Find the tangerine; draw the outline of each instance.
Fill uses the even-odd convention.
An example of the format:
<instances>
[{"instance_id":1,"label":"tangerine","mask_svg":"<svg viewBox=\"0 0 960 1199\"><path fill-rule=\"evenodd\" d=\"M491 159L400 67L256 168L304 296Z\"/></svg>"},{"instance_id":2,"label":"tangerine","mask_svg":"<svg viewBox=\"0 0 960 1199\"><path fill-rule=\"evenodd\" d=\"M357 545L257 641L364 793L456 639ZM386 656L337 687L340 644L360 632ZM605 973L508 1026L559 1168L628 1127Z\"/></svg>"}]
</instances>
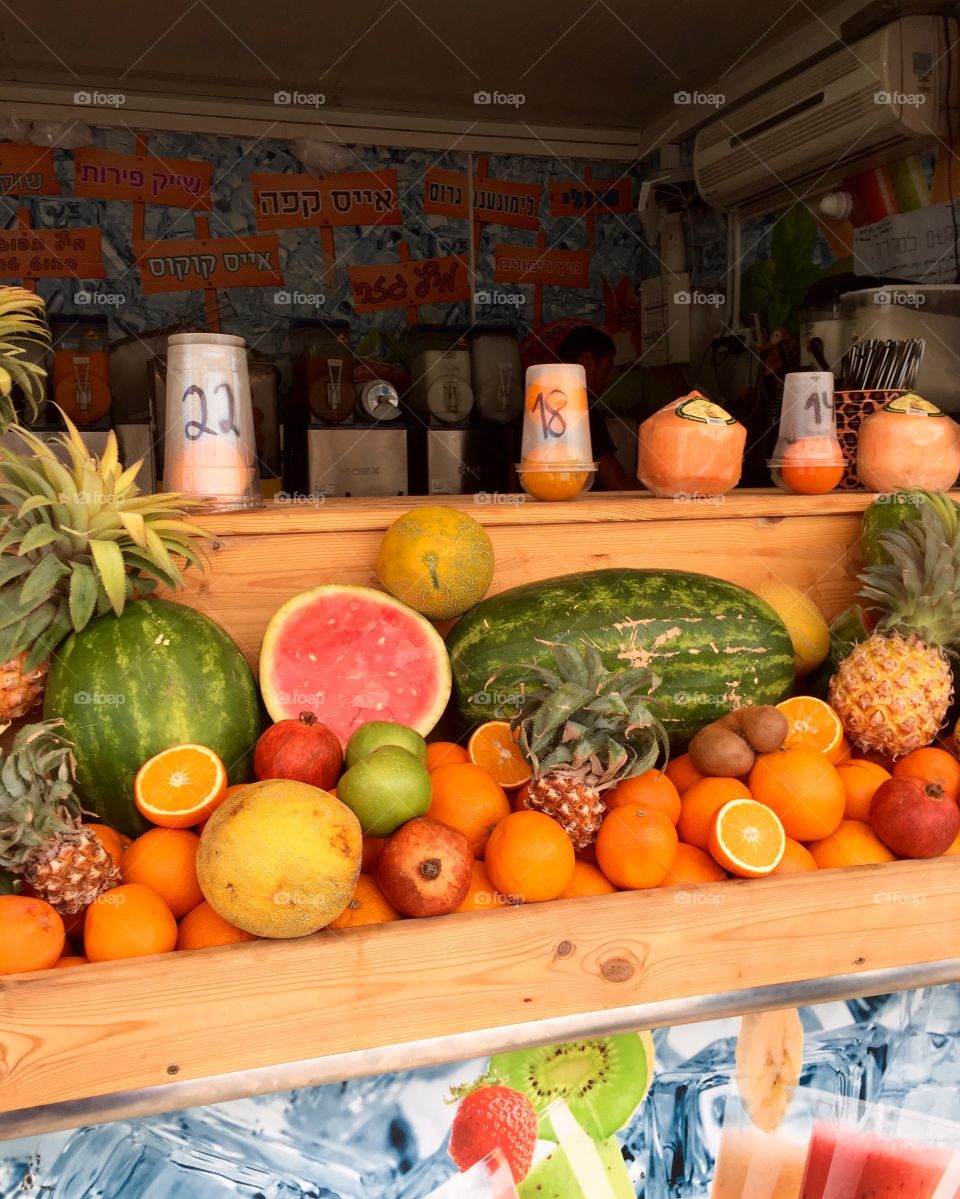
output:
<instances>
[{"instance_id":1,"label":"tangerine","mask_svg":"<svg viewBox=\"0 0 960 1199\"><path fill-rule=\"evenodd\" d=\"M0 895L0 975L40 971L54 966L64 950L65 930L62 918L50 904L38 898L19 895Z\"/></svg>"},{"instance_id":2,"label":"tangerine","mask_svg":"<svg viewBox=\"0 0 960 1199\"><path fill-rule=\"evenodd\" d=\"M427 748L426 767L429 773L441 765L465 763L470 760L467 751L461 746L453 742L443 741L428 743Z\"/></svg>"},{"instance_id":3,"label":"tangerine","mask_svg":"<svg viewBox=\"0 0 960 1199\"><path fill-rule=\"evenodd\" d=\"M83 827L93 832L116 864L119 868L121 858L125 850L131 843L131 839L109 826L98 823L91 823Z\"/></svg>"},{"instance_id":4,"label":"tangerine","mask_svg":"<svg viewBox=\"0 0 960 1199\"><path fill-rule=\"evenodd\" d=\"M471 865L471 878L470 885L467 895L455 911L461 912L470 911L488 911L497 907L506 906L502 897L498 895L491 882L484 862L480 860L474 860Z\"/></svg>"},{"instance_id":5,"label":"tangerine","mask_svg":"<svg viewBox=\"0 0 960 1199\"><path fill-rule=\"evenodd\" d=\"M665 769L665 773L676 788L680 797L695 783L706 777L699 772L693 764L689 754L684 754L670 760Z\"/></svg>"},{"instance_id":6,"label":"tangerine","mask_svg":"<svg viewBox=\"0 0 960 1199\"><path fill-rule=\"evenodd\" d=\"M184 916L179 925L176 947L179 950L192 950L256 940L255 936L240 929L231 924L213 910L207 902L203 901Z\"/></svg>"},{"instance_id":7,"label":"tangerine","mask_svg":"<svg viewBox=\"0 0 960 1199\"><path fill-rule=\"evenodd\" d=\"M768 806L751 799L735 799L724 805L716 815L711 831L710 852L715 861L733 874L747 878L761 877L772 873L783 857L786 838L781 820Z\"/></svg>"},{"instance_id":8,"label":"tangerine","mask_svg":"<svg viewBox=\"0 0 960 1199\"><path fill-rule=\"evenodd\" d=\"M400 914L389 904L376 880L369 875L361 873L358 877L353 896L344 909L327 927L333 929L338 929L383 923L401 919Z\"/></svg>"},{"instance_id":9,"label":"tangerine","mask_svg":"<svg viewBox=\"0 0 960 1199\"><path fill-rule=\"evenodd\" d=\"M738 798L752 798L750 790L741 780L716 775L715 777L705 777L692 785L681 797L681 811L676 830L681 841L708 852L710 833L714 817L725 803Z\"/></svg>"},{"instance_id":10,"label":"tangerine","mask_svg":"<svg viewBox=\"0 0 960 1199\"><path fill-rule=\"evenodd\" d=\"M636 804L614 809L605 816L595 843L598 863L603 874L618 887L625 889L645 889L659 886L672 867L677 854L678 840L676 828L663 812Z\"/></svg>"},{"instance_id":11,"label":"tangerine","mask_svg":"<svg viewBox=\"0 0 960 1199\"><path fill-rule=\"evenodd\" d=\"M832 833L824 838L809 843L808 848L819 869L857 866L893 862L897 858L876 835L868 823L845 818Z\"/></svg>"},{"instance_id":12,"label":"tangerine","mask_svg":"<svg viewBox=\"0 0 960 1199\"><path fill-rule=\"evenodd\" d=\"M807 437L799 439L785 449L779 468L780 476L785 487L796 494L811 495L824 494L833 490L842 479L845 467L842 450L835 437Z\"/></svg>"},{"instance_id":13,"label":"tangerine","mask_svg":"<svg viewBox=\"0 0 960 1199\"><path fill-rule=\"evenodd\" d=\"M888 771L876 763L863 759L851 759L836 765L837 772L840 776L845 791L845 802L844 815L846 819L868 822L870 803L875 792L880 785L892 777Z\"/></svg>"},{"instance_id":14,"label":"tangerine","mask_svg":"<svg viewBox=\"0 0 960 1199\"><path fill-rule=\"evenodd\" d=\"M678 886L694 883L720 881L726 877L724 870L709 855L699 848L680 842L677 848L677 853L672 866L660 885L664 887Z\"/></svg>"},{"instance_id":15,"label":"tangerine","mask_svg":"<svg viewBox=\"0 0 960 1199\"><path fill-rule=\"evenodd\" d=\"M502 787L482 768L472 763L454 763L437 767L430 775L431 801L426 816L464 833L470 843L474 857L483 857L487 841L493 830L511 811L510 803Z\"/></svg>"},{"instance_id":16,"label":"tangerine","mask_svg":"<svg viewBox=\"0 0 960 1199\"><path fill-rule=\"evenodd\" d=\"M503 788L518 787L530 781L532 771L518 744L517 736L508 721L496 720L485 722L476 729L470 737L467 748L470 761L484 769Z\"/></svg>"},{"instance_id":17,"label":"tangerine","mask_svg":"<svg viewBox=\"0 0 960 1199\"><path fill-rule=\"evenodd\" d=\"M839 716L825 701L811 696L802 695L790 698L775 706L787 718L788 731L782 747L786 749L797 748L810 748L825 754L830 758L842 748L843 730Z\"/></svg>"},{"instance_id":18,"label":"tangerine","mask_svg":"<svg viewBox=\"0 0 960 1199\"><path fill-rule=\"evenodd\" d=\"M648 809L662 811L675 826L680 816L681 802L677 788L666 774L656 769L650 769L644 773L624 779L614 789L603 796L608 809L611 810L634 803L639 803Z\"/></svg>"},{"instance_id":19,"label":"tangerine","mask_svg":"<svg viewBox=\"0 0 960 1199\"><path fill-rule=\"evenodd\" d=\"M845 803L845 789L836 768L818 751L802 748L777 751L759 756L749 776L749 787L754 798L768 807L780 818L787 836L802 842L821 839L833 833L843 819Z\"/></svg>"},{"instance_id":20,"label":"tangerine","mask_svg":"<svg viewBox=\"0 0 960 1199\"><path fill-rule=\"evenodd\" d=\"M772 873L777 874L784 874L817 870L817 864L807 847L787 836L785 843L784 852L780 862Z\"/></svg>"},{"instance_id":21,"label":"tangerine","mask_svg":"<svg viewBox=\"0 0 960 1199\"><path fill-rule=\"evenodd\" d=\"M510 799L511 809L514 811L523 811L528 810L526 801L529 794L529 784L524 784L515 792L511 793Z\"/></svg>"},{"instance_id":22,"label":"tangerine","mask_svg":"<svg viewBox=\"0 0 960 1199\"><path fill-rule=\"evenodd\" d=\"M929 783L937 783L951 799L956 800L960 794L960 762L947 750L932 747L915 750L897 761L893 768L892 775L897 778L912 777L920 778Z\"/></svg>"},{"instance_id":23,"label":"tangerine","mask_svg":"<svg viewBox=\"0 0 960 1199\"><path fill-rule=\"evenodd\" d=\"M84 952L91 963L170 952L176 947L178 931L176 922L169 907L161 897L143 884L129 883L104 891L87 907L84 928Z\"/></svg>"},{"instance_id":24,"label":"tangerine","mask_svg":"<svg viewBox=\"0 0 960 1199\"><path fill-rule=\"evenodd\" d=\"M607 878L599 868L588 862L579 859L575 862L573 875L569 884L559 897L563 899L574 898L617 892L617 888Z\"/></svg>"},{"instance_id":25,"label":"tangerine","mask_svg":"<svg viewBox=\"0 0 960 1199\"><path fill-rule=\"evenodd\" d=\"M52 968L58 969L69 968L89 964L87 958L81 955L64 955L54 963Z\"/></svg>"},{"instance_id":26,"label":"tangerine","mask_svg":"<svg viewBox=\"0 0 960 1199\"><path fill-rule=\"evenodd\" d=\"M227 786L226 767L218 755L208 747L191 742L172 746L154 755L141 766L134 779L134 795L136 806L144 817L156 825L173 828L187 828L205 821L225 799Z\"/></svg>"},{"instance_id":27,"label":"tangerine","mask_svg":"<svg viewBox=\"0 0 960 1199\"><path fill-rule=\"evenodd\" d=\"M495 889L514 903L552 900L560 896L572 879L576 860L572 841L558 822L540 811L511 812L496 825L489 837L484 856L487 873Z\"/></svg>"},{"instance_id":28,"label":"tangerine","mask_svg":"<svg viewBox=\"0 0 960 1199\"><path fill-rule=\"evenodd\" d=\"M197 878L196 863L199 838L194 832L184 829L156 828L149 830L134 841L125 852L119 865L124 883L138 883L150 888L165 901L175 918L179 919L203 902L204 897Z\"/></svg>"}]
</instances>

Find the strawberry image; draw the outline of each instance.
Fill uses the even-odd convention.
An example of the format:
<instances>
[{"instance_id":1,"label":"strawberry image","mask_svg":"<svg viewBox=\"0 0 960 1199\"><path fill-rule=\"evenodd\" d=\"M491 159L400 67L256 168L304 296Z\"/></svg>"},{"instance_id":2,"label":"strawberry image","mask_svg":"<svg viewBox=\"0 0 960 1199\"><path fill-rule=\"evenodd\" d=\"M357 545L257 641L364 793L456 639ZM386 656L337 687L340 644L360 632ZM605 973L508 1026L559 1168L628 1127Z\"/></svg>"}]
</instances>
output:
<instances>
[{"instance_id":1,"label":"strawberry image","mask_svg":"<svg viewBox=\"0 0 960 1199\"><path fill-rule=\"evenodd\" d=\"M454 1118L448 1152L460 1171L466 1171L496 1149L500 1149L509 1165L516 1183L521 1182L529 1172L537 1139L538 1117L532 1104L524 1093L502 1085L486 1085L482 1083L476 1089L466 1090Z\"/></svg>"}]
</instances>

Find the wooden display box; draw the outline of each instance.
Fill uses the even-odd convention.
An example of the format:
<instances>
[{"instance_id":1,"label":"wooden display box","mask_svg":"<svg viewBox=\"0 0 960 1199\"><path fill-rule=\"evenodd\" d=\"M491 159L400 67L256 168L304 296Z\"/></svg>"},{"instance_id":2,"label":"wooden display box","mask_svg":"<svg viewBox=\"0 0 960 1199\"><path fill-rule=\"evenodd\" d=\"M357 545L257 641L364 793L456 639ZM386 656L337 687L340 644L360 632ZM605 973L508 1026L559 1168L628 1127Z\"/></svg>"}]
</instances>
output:
<instances>
[{"instance_id":1,"label":"wooden display box","mask_svg":"<svg viewBox=\"0 0 960 1199\"><path fill-rule=\"evenodd\" d=\"M466 1057L505 1047L700 1018L714 1013L960 979L960 859L948 859L586 898L321 934L295 941L267 942L0 979L0 1113L0 1136L80 1123L125 1111L146 1111ZM831 617L854 597L860 513L872 497L850 493L809 499L766 491L739 493L718 502L685 503L634 496L590 496L573 504L473 503L470 497L449 500L488 527L497 555L494 591L531 580L602 567L664 567L701 571L752 587L772 578L803 587ZM227 627L255 667L264 625L291 594L325 581L375 585L375 560L382 532L399 513L419 503L352 500L309 505L276 504L262 511L205 519L217 539L207 574L192 574L184 599ZM215 1079L206 1090L191 1089L190 1080Z\"/></svg>"}]
</instances>

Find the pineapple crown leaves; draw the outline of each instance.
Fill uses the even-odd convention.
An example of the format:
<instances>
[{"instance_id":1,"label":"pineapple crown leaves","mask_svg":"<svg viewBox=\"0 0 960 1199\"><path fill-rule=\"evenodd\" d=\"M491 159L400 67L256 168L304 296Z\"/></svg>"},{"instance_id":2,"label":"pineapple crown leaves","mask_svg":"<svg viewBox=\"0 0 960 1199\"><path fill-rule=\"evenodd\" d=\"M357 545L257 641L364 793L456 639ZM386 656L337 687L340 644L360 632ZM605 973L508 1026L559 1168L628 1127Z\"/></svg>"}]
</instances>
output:
<instances>
[{"instance_id":1,"label":"pineapple crown leaves","mask_svg":"<svg viewBox=\"0 0 960 1199\"><path fill-rule=\"evenodd\" d=\"M582 650L564 643L550 644L556 670L534 663L507 666L494 677L508 672L519 679L523 696L522 706L512 721L522 751L537 777L549 772L569 774L603 791L622 779L648 770L660 756L668 757L667 735L655 712L655 702L648 698L660 683L658 675L643 666L618 672L607 670L597 649L587 644Z\"/></svg>"},{"instance_id":2,"label":"pineapple crown leaves","mask_svg":"<svg viewBox=\"0 0 960 1199\"><path fill-rule=\"evenodd\" d=\"M861 587L859 595L881 612L877 630L884 632L896 631L906 636L913 634L925 644L947 648L960 641L960 529L956 520L939 505L926 504L920 510L919 519L880 533L879 541L889 561L865 569L859 576Z\"/></svg>"},{"instance_id":3,"label":"pineapple crown leaves","mask_svg":"<svg viewBox=\"0 0 960 1199\"><path fill-rule=\"evenodd\" d=\"M5 432L15 417L13 392L18 387L24 398L27 420L32 421L36 419L43 394L43 380L47 373L44 367L34 362L22 360L28 349L35 344L45 350L50 346L50 331L43 318L45 307L42 297L22 287L0 287L0 433Z\"/></svg>"},{"instance_id":4,"label":"pineapple crown leaves","mask_svg":"<svg viewBox=\"0 0 960 1199\"><path fill-rule=\"evenodd\" d=\"M58 719L25 725L17 732L10 752L4 756L0 751L0 868L19 870L32 851L47 842L52 836L74 830L83 812L75 788L76 763L72 744L57 732L64 722Z\"/></svg>"},{"instance_id":5,"label":"pineapple crown leaves","mask_svg":"<svg viewBox=\"0 0 960 1199\"><path fill-rule=\"evenodd\" d=\"M160 582L174 591L182 584L182 572L191 564L204 569L196 539L208 536L203 529L181 519L185 511L179 493L143 494L134 481L141 463L122 469L115 434L111 432L101 458L91 455L72 422L64 415L67 431L57 439L56 450L22 426L12 427L28 454L0 447L0 499L15 511L0 519L0 663L28 648L26 670L41 664L71 631L81 631L94 615L121 614L127 602L150 594Z\"/></svg>"}]
</instances>

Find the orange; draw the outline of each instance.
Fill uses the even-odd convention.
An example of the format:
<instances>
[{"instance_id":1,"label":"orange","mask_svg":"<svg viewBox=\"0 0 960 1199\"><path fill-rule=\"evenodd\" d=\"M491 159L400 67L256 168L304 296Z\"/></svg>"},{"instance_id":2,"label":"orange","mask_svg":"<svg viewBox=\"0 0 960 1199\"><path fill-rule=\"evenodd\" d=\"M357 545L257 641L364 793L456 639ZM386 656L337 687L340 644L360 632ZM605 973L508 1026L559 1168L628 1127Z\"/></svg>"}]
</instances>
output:
<instances>
[{"instance_id":1,"label":"orange","mask_svg":"<svg viewBox=\"0 0 960 1199\"><path fill-rule=\"evenodd\" d=\"M199 839L194 832L183 829L154 828L136 839L124 853L120 866L124 883L139 883L150 888L165 901L176 919L180 919L203 901L204 897L197 880L196 861Z\"/></svg>"},{"instance_id":2,"label":"orange","mask_svg":"<svg viewBox=\"0 0 960 1199\"><path fill-rule=\"evenodd\" d=\"M502 787L484 770L472 763L454 763L437 767L430 775L432 798L426 815L464 833L471 845L474 857L483 857L488 838L497 824L511 813L510 803Z\"/></svg>"},{"instance_id":3,"label":"orange","mask_svg":"<svg viewBox=\"0 0 960 1199\"><path fill-rule=\"evenodd\" d=\"M688 753L670 760L665 769L665 773L676 788L681 797L695 783L705 777L696 768L693 764Z\"/></svg>"},{"instance_id":4,"label":"orange","mask_svg":"<svg viewBox=\"0 0 960 1199\"><path fill-rule=\"evenodd\" d=\"M597 861L604 875L618 887L626 889L645 889L659 886L672 867L676 857L678 845L677 831L665 813L636 804L612 810L604 819L596 841Z\"/></svg>"},{"instance_id":5,"label":"orange","mask_svg":"<svg viewBox=\"0 0 960 1199\"><path fill-rule=\"evenodd\" d=\"M844 819L832 834L820 840L809 843L808 848L819 869L839 867L851 867L872 864L893 862L897 858L879 839L868 824L859 820Z\"/></svg>"},{"instance_id":6,"label":"orange","mask_svg":"<svg viewBox=\"0 0 960 1199\"><path fill-rule=\"evenodd\" d=\"M627 778L602 797L610 810L638 802L648 809L662 811L675 826L680 816L681 806L680 796L676 787L667 775L653 768L640 775Z\"/></svg>"},{"instance_id":7,"label":"orange","mask_svg":"<svg viewBox=\"0 0 960 1199\"><path fill-rule=\"evenodd\" d=\"M716 815L711 831L710 851L715 861L733 874L747 878L762 877L773 872L783 857L786 839L783 826L777 815L768 806L751 799L736 799L724 805Z\"/></svg>"},{"instance_id":8,"label":"orange","mask_svg":"<svg viewBox=\"0 0 960 1199\"><path fill-rule=\"evenodd\" d=\"M65 941L64 923L61 917L50 904L37 898L18 895L0 895L0 975L38 971L52 967L62 955Z\"/></svg>"},{"instance_id":9,"label":"orange","mask_svg":"<svg viewBox=\"0 0 960 1199\"><path fill-rule=\"evenodd\" d=\"M84 951L89 961L96 962L151 955L173 951L177 941L177 924L167 903L150 888L138 883L129 883L103 892L87 909L84 930Z\"/></svg>"},{"instance_id":10,"label":"orange","mask_svg":"<svg viewBox=\"0 0 960 1199\"><path fill-rule=\"evenodd\" d=\"M951 846L946 850L943 856L954 856L960 854L960 832L958 834Z\"/></svg>"},{"instance_id":11,"label":"orange","mask_svg":"<svg viewBox=\"0 0 960 1199\"><path fill-rule=\"evenodd\" d=\"M450 764L465 763L470 760L467 751L461 746L452 742L439 741L428 744L427 751L426 767L429 772L442 765Z\"/></svg>"},{"instance_id":12,"label":"orange","mask_svg":"<svg viewBox=\"0 0 960 1199\"><path fill-rule=\"evenodd\" d=\"M862 759L851 759L836 766L839 775L845 791L845 802L844 817L847 819L868 822L870 803L875 792L881 783L890 779L890 773L876 763Z\"/></svg>"},{"instance_id":13,"label":"orange","mask_svg":"<svg viewBox=\"0 0 960 1199\"><path fill-rule=\"evenodd\" d=\"M845 736L842 736L839 744L834 750L826 755L830 762L835 765L849 761L853 756L853 752L850 743Z\"/></svg>"},{"instance_id":14,"label":"orange","mask_svg":"<svg viewBox=\"0 0 960 1199\"><path fill-rule=\"evenodd\" d=\"M677 853L672 866L660 885L666 887L695 883L720 881L725 878L725 872L710 856L698 848L681 842L677 848Z\"/></svg>"},{"instance_id":15,"label":"orange","mask_svg":"<svg viewBox=\"0 0 960 1199\"><path fill-rule=\"evenodd\" d=\"M529 792L529 784L525 784L516 791L511 794L510 799L511 809L514 811L527 811L526 802Z\"/></svg>"},{"instance_id":16,"label":"orange","mask_svg":"<svg viewBox=\"0 0 960 1199\"><path fill-rule=\"evenodd\" d=\"M176 945L177 950L192 950L256 940L255 936L232 925L213 910L205 900L187 913L180 922Z\"/></svg>"},{"instance_id":17,"label":"orange","mask_svg":"<svg viewBox=\"0 0 960 1199\"><path fill-rule=\"evenodd\" d=\"M362 841L362 849L361 872L370 873L375 865L386 843L387 838L375 837L364 837Z\"/></svg>"},{"instance_id":18,"label":"orange","mask_svg":"<svg viewBox=\"0 0 960 1199\"><path fill-rule=\"evenodd\" d=\"M204 821L226 797L227 779L224 763L214 751L204 746L189 743L171 747L155 755L141 766L134 779L134 795L137 808L151 822L163 827L186 828Z\"/></svg>"},{"instance_id":19,"label":"orange","mask_svg":"<svg viewBox=\"0 0 960 1199\"><path fill-rule=\"evenodd\" d=\"M737 779L724 777L705 777L691 786L681 797L681 814L676 828L681 841L704 851L708 850L711 826L716 813L725 803L738 798L751 798L751 792L744 783Z\"/></svg>"},{"instance_id":20,"label":"orange","mask_svg":"<svg viewBox=\"0 0 960 1199\"><path fill-rule=\"evenodd\" d=\"M89 964L87 958L80 955L65 955L60 958L53 964L53 968L59 969L68 968Z\"/></svg>"},{"instance_id":21,"label":"orange","mask_svg":"<svg viewBox=\"0 0 960 1199\"><path fill-rule=\"evenodd\" d=\"M564 899L582 897L616 892L617 888L609 881L599 868L585 861L577 860L574 866L574 872L569 884L558 898Z\"/></svg>"},{"instance_id":22,"label":"orange","mask_svg":"<svg viewBox=\"0 0 960 1199\"><path fill-rule=\"evenodd\" d=\"M92 823L84 826L95 834L98 839L113 859L115 864L119 867L122 854L131 843L131 839L121 834L116 830L106 825L97 823Z\"/></svg>"},{"instance_id":23,"label":"orange","mask_svg":"<svg viewBox=\"0 0 960 1199\"><path fill-rule=\"evenodd\" d=\"M478 727L469 738L467 750L470 761L486 771L501 787L508 788L518 787L530 781L532 772L522 752L509 722L496 720L486 722Z\"/></svg>"},{"instance_id":24,"label":"orange","mask_svg":"<svg viewBox=\"0 0 960 1199\"><path fill-rule=\"evenodd\" d=\"M845 803L844 787L836 768L818 751L798 747L759 756L749 776L750 791L755 799L771 808L781 820L787 836L802 842L819 839L831 835L843 819Z\"/></svg>"},{"instance_id":25,"label":"orange","mask_svg":"<svg viewBox=\"0 0 960 1199\"><path fill-rule=\"evenodd\" d=\"M843 733L841 722L835 711L825 701L809 696L801 695L786 700L775 706L788 720L788 732L783 744L784 749L805 748L816 750L829 756L841 748Z\"/></svg>"},{"instance_id":26,"label":"orange","mask_svg":"<svg viewBox=\"0 0 960 1199\"><path fill-rule=\"evenodd\" d=\"M552 900L560 896L572 879L576 860L572 842L559 823L540 811L511 812L496 825L489 837L484 857L487 873L495 889L514 903Z\"/></svg>"},{"instance_id":27,"label":"orange","mask_svg":"<svg viewBox=\"0 0 960 1199\"><path fill-rule=\"evenodd\" d=\"M784 874L817 870L817 864L807 847L787 836L783 856L780 862L773 872L775 874Z\"/></svg>"},{"instance_id":28,"label":"orange","mask_svg":"<svg viewBox=\"0 0 960 1199\"><path fill-rule=\"evenodd\" d=\"M784 487L797 494L812 495L822 494L832 491L842 479L844 471L844 459L837 440L820 437L806 437L798 440L788 447L778 468Z\"/></svg>"},{"instance_id":29,"label":"orange","mask_svg":"<svg viewBox=\"0 0 960 1199\"><path fill-rule=\"evenodd\" d=\"M369 875L361 873L358 878L353 896L344 909L327 927L331 929L338 929L389 922L401 919L400 915L388 902L375 879Z\"/></svg>"},{"instance_id":30,"label":"orange","mask_svg":"<svg viewBox=\"0 0 960 1199\"><path fill-rule=\"evenodd\" d=\"M892 769L893 776L898 778L913 777L924 779L928 783L937 783L949 797L955 800L960 796L960 762L950 753L942 749L930 747L916 750L901 758Z\"/></svg>"},{"instance_id":31,"label":"orange","mask_svg":"<svg viewBox=\"0 0 960 1199\"><path fill-rule=\"evenodd\" d=\"M508 906L503 897L497 894L490 880L484 862L475 859L471 865L471 879L469 891L456 910L460 912L469 911L488 911L494 908Z\"/></svg>"}]
</instances>

